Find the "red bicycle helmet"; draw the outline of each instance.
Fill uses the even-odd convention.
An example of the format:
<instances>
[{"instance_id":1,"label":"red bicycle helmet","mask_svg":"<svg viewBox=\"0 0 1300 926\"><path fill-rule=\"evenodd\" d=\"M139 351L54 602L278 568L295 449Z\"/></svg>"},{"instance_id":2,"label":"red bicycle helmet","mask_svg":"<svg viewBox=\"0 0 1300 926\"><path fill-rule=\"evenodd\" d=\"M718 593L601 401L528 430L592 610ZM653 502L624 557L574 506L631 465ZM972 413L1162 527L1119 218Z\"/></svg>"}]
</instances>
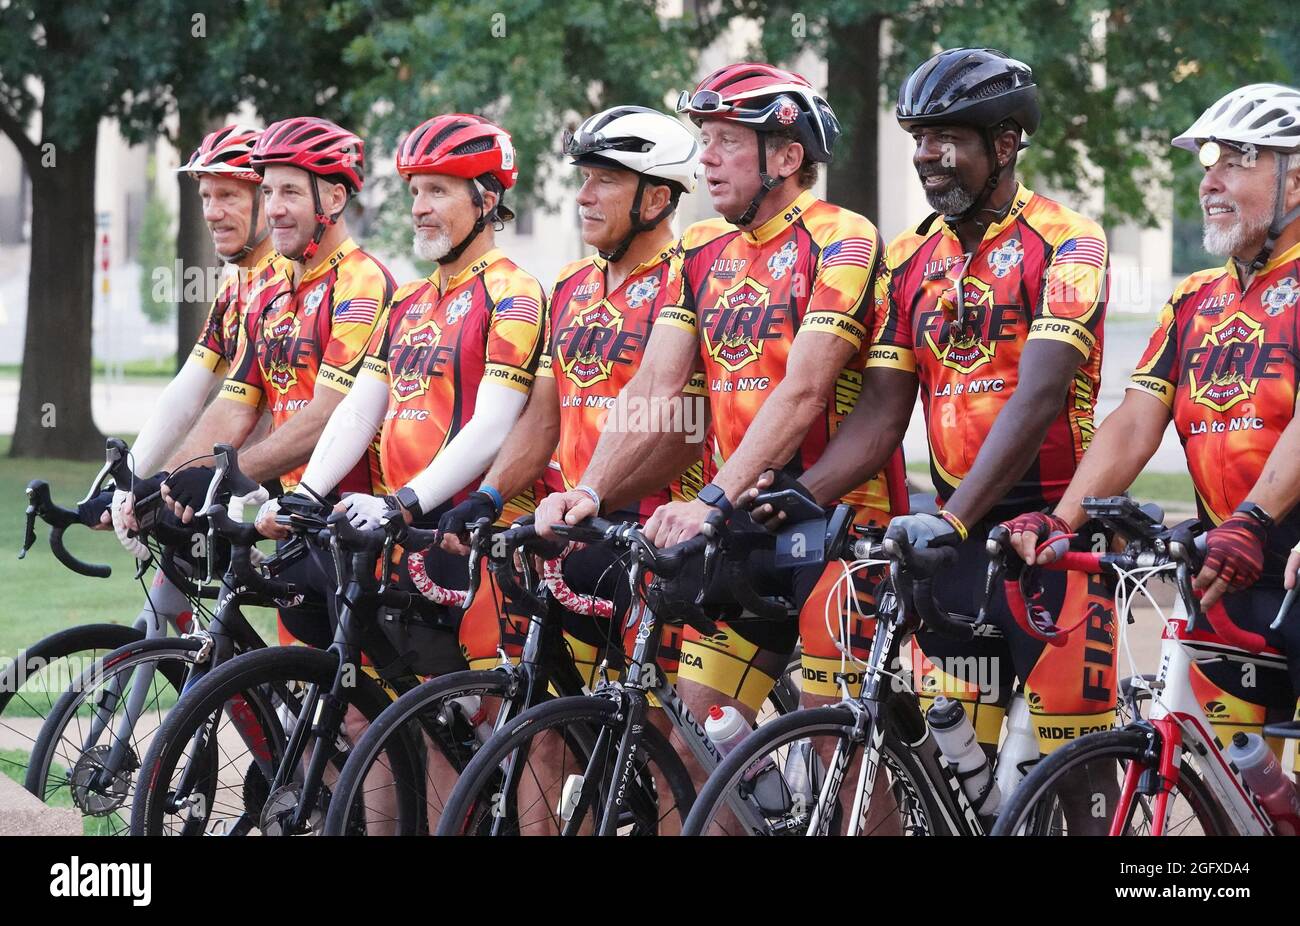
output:
<instances>
[{"instance_id":1,"label":"red bicycle helmet","mask_svg":"<svg viewBox=\"0 0 1300 926\"><path fill-rule=\"evenodd\" d=\"M510 221L515 215L503 202L502 193L515 185L518 174L512 140L508 132L486 119L475 115L456 113L431 117L409 132L399 147L396 158L397 172L405 181L418 174L437 174L459 177L468 181L472 200L480 212L471 232L440 259L438 263L447 264L456 261L491 221ZM480 186L497 194L497 204L491 212L485 212Z\"/></svg>"},{"instance_id":2,"label":"red bicycle helmet","mask_svg":"<svg viewBox=\"0 0 1300 926\"><path fill-rule=\"evenodd\" d=\"M251 156L262 130L243 124L235 123L208 134L193 153L186 164L178 168L178 172L200 175L207 174L223 176L260 185L262 177L251 165Z\"/></svg>"},{"instance_id":3,"label":"red bicycle helmet","mask_svg":"<svg viewBox=\"0 0 1300 926\"><path fill-rule=\"evenodd\" d=\"M705 118L720 118L749 126L757 132L760 188L744 213L736 219L726 218L734 224L744 227L752 222L763 199L782 179L768 174L764 133L790 130L802 145L807 159L828 164L832 159L832 148L840 133L839 123L828 103L814 92L810 83L799 74L762 63L748 62L721 67L705 77L692 92L682 91L677 103L677 112L688 116L698 124Z\"/></svg>"},{"instance_id":4,"label":"red bicycle helmet","mask_svg":"<svg viewBox=\"0 0 1300 926\"><path fill-rule=\"evenodd\" d=\"M292 117L272 124L265 130L255 146L251 159L252 166L260 173L269 165L294 166L330 182L343 183L351 196L360 192L364 184L364 143L359 137L328 120L315 117ZM307 262L315 255L327 228L338 221L343 209L332 215L324 214L317 185L313 182L310 186L315 210L316 228L311 240L299 256L284 255L295 261Z\"/></svg>"},{"instance_id":5,"label":"red bicycle helmet","mask_svg":"<svg viewBox=\"0 0 1300 926\"><path fill-rule=\"evenodd\" d=\"M429 118L409 133L400 146L396 161L397 171L404 179L413 174L436 173L477 180L486 174L495 178L502 190L513 188L518 175L513 144L509 133L484 118L467 114L450 114Z\"/></svg>"},{"instance_id":6,"label":"red bicycle helmet","mask_svg":"<svg viewBox=\"0 0 1300 926\"><path fill-rule=\"evenodd\" d=\"M298 167L318 176L346 184L353 193L360 193L364 184L364 142L356 135L328 120L315 117L293 117L272 124L264 131L253 152L251 160L252 166L261 173L267 165L278 164Z\"/></svg>"},{"instance_id":7,"label":"red bicycle helmet","mask_svg":"<svg viewBox=\"0 0 1300 926\"><path fill-rule=\"evenodd\" d=\"M251 166L251 156L263 130L235 122L207 135L185 165L178 168L178 172L189 174L197 179L204 175L225 177L257 185L262 182L262 175ZM247 239L241 250L232 255L219 255L226 263L238 263L250 255L270 232L265 228L261 235L257 234L262 196L254 189L253 194L251 220Z\"/></svg>"}]
</instances>

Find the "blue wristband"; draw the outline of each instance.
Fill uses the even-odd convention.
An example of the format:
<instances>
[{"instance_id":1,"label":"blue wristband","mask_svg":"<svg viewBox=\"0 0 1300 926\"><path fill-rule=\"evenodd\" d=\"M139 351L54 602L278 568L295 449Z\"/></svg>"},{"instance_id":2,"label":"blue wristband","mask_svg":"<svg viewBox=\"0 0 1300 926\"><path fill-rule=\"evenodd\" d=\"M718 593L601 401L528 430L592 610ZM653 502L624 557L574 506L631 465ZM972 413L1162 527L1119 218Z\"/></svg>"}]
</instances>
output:
<instances>
[{"instance_id":1,"label":"blue wristband","mask_svg":"<svg viewBox=\"0 0 1300 926\"><path fill-rule=\"evenodd\" d=\"M499 516L504 508L504 501L501 495L497 489L487 484L481 484L477 490L490 497L495 507L497 516Z\"/></svg>"}]
</instances>

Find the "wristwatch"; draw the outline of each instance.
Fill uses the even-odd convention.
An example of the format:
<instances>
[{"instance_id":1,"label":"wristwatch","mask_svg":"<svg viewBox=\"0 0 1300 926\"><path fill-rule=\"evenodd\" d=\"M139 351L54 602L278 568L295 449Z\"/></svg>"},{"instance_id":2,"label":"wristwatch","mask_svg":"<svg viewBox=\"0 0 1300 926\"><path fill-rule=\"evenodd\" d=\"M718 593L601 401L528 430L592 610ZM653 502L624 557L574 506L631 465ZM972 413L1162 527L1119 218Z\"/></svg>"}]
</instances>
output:
<instances>
[{"instance_id":1,"label":"wristwatch","mask_svg":"<svg viewBox=\"0 0 1300 926\"><path fill-rule=\"evenodd\" d=\"M393 497L399 507L410 513L413 519L421 517L424 513L421 507L418 495L410 486L402 486Z\"/></svg>"},{"instance_id":2,"label":"wristwatch","mask_svg":"<svg viewBox=\"0 0 1300 926\"><path fill-rule=\"evenodd\" d=\"M697 496L698 500L721 511L724 517L729 519L733 511L733 507L724 490L713 482L701 488Z\"/></svg>"},{"instance_id":3,"label":"wristwatch","mask_svg":"<svg viewBox=\"0 0 1300 926\"><path fill-rule=\"evenodd\" d=\"M1247 500L1237 507L1234 513L1245 515L1253 519L1266 529L1271 529L1274 524L1274 520L1262 507L1255 503Z\"/></svg>"}]
</instances>

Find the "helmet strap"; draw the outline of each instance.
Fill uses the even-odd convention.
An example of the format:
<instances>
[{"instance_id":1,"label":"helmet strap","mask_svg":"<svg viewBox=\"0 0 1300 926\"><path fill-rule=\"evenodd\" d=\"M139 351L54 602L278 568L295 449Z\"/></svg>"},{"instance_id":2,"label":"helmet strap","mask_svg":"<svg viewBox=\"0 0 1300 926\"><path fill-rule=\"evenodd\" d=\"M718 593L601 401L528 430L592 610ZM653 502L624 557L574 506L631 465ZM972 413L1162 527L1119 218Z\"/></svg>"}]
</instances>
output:
<instances>
[{"instance_id":1,"label":"helmet strap","mask_svg":"<svg viewBox=\"0 0 1300 926\"><path fill-rule=\"evenodd\" d=\"M674 192L670 201L655 219L647 222L641 220L640 211L643 194L650 179L645 175L639 173L637 187L634 195L632 207L629 211L630 223L629 231L612 251L598 251L599 255L608 262L616 262L622 258L630 247L637 235L655 229L675 210L680 194Z\"/></svg>"},{"instance_id":2,"label":"helmet strap","mask_svg":"<svg viewBox=\"0 0 1300 926\"><path fill-rule=\"evenodd\" d=\"M1271 257L1277 241L1288 226L1300 216L1300 205L1283 214L1285 204L1285 190L1287 173L1283 159L1288 155L1283 152L1274 152L1278 165L1273 219L1269 227L1265 243L1247 268L1246 273L1252 276L1265 266Z\"/></svg>"},{"instance_id":3,"label":"helmet strap","mask_svg":"<svg viewBox=\"0 0 1300 926\"><path fill-rule=\"evenodd\" d=\"M318 188L317 175L308 171L313 198L313 204L315 212L316 227L311 240L297 260L305 264L313 258L319 249L320 243L327 229L336 223L343 210L331 216L324 214Z\"/></svg>"},{"instance_id":4,"label":"helmet strap","mask_svg":"<svg viewBox=\"0 0 1300 926\"><path fill-rule=\"evenodd\" d=\"M944 222L955 231L956 227L968 221L985 209L993 193L999 184L1003 168L998 160L994 143L994 129L986 128L983 133L984 146L991 165L991 172L981 191L968 208L955 215L944 215Z\"/></svg>"},{"instance_id":5,"label":"helmet strap","mask_svg":"<svg viewBox=\"0 0 1300 926\"><path fill-rule=\"evenodd\" d=\"M756 132L758 148L758 160L760 187L754 196L745 212L738 218L723 217L731 224L742 227L750 225L753 221L764 198L777 186L782 182L783 178L770 176L767 170L766 137L765 132Z\"/></svg>"},{"instance_id":6,"label":"helmet strap","mask_svg":"<svg viewBox=\"0 0 1300 926\"><path fill-rule=\"evenodd\" d=\"M475 180L468 180L472 200L479 213L472 229L461 242L453 247L442 257L436 261L441 265L446 265L455 262L473 242L488 224L489 217L484 210L484 202Z\"/></svg>"},{"instance_id":7,"label":"helmet strap","mask_svg":"<svg viewBox=\"0 0 1300 926\"><path fill-rule=\"evenodd\" d=\"M253 193L253 202L249 232L244 245L235 255L228 257L218 255L224 263L237 264L241 262L254 252L257 247L269 236L269 227L259 235L257 231L261 201L260 188L254 188Z\"/></svg>"}]
</instances>

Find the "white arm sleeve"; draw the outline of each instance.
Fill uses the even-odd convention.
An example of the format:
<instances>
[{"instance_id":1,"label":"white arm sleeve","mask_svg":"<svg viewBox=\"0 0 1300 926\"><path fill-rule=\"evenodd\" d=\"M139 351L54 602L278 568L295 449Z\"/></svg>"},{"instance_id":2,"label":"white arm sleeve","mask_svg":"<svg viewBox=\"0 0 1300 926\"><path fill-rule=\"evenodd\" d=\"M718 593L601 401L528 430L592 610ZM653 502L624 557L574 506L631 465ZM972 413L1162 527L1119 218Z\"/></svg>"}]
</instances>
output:
<instances>
[{"instance_id":1,"label":"white arm sleeve","mask_svg":"<svg viewBox=\"0 0 1300 926\"><path fill-rule=\"evenodd\" d=\"M383 422L388 405L388 382L370 374L358 375L352 388L334 410L320 436L300 482L323 496L333 490L362 457Z\"/></svg>"},{"instance_id":2,"label":"white arm sleeve","mask_svg":"<svg viewBox=\"0 0 1300 926\"><path fill-rule=\"evenodd\" d=\"M196 360L188 359L177 374L164 389L131 449L131 465L136 474L142 478L155 474L177 448L181 438L191 430L214 386L219 384L223 378Z\"/></svg>"},{"instance_id":3,"label":"white arm sleeve","mask_svg":"<svg viewBox=\"0 0 1300 926\"><path fill-rule=\"evenodd\" d=\"M407 483L418 495L422 509L427 512L449 499L452 495L483 474L495 457L527 402L528 395L516 389L494 383L481 382L477 393L474 413L471 419L427 467Z\"/></svg>"}]
</instances>

